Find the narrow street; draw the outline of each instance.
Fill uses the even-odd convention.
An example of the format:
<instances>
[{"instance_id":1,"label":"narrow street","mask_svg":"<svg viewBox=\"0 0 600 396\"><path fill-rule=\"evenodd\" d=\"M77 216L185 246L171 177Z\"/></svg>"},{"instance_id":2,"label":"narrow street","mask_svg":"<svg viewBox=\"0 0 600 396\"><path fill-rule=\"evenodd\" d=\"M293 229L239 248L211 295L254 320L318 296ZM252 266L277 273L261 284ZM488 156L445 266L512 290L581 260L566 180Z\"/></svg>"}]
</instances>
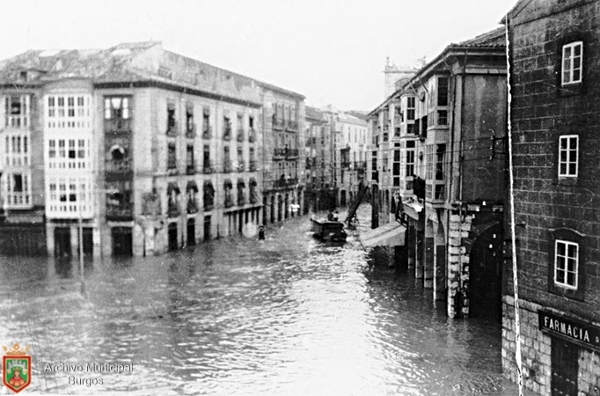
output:
<instances>
[{"instance_id":1,"label":"narrow street","mask_svg":"<svg viewBox=\"0 0 600 396\"><path fill-rule=\"evenodd\" d=\"M62 393L69 392L146 394L150 388L158 394L255 395L260 394L283 395L513 395L516 386L501 377L500 324L478 319L451 321L409 274L395 274L393 269L374 265L353 233L345 246L321 244L311 237L309 217L300 217L267 231L267 240L223 239L200 245L193 249L159 257L110 260L86 264L87 299L80 296L77 264L26 258L3 258L0 267L0 317L9 319L0 324L0 338L17 340L32 346L34 378L29 393ZM92 362L134 363L133 372L116 373L60 372L44 369L47 364L86 364ZM103 377L102 386L68 385L68 377ZM369 206L359 208L360 229L368 227Z\"/></svg>"}]
</instances>

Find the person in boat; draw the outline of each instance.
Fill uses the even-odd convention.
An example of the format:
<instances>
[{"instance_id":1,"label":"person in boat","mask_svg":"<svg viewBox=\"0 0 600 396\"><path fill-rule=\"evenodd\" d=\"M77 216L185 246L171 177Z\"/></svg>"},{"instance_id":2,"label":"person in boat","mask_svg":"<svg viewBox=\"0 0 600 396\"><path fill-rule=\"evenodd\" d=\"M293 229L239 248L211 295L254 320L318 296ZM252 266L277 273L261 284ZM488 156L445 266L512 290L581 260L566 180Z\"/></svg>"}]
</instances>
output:
<instances>
[{"instance_id":1,"label":"person in boat","mask_svg":"<svg viewBox=\"0 0 600 396\"><path fill-rule=\"evenodd\" d=\"M329 221L333 221L335 220L333 211L331 210L330 210L327 216L327 220Z\"/></svg>"},{"instance_id":2,"label":"person in boat","mask_svg":"<svg viewBox=\"0 0 600 396\"><path fill-rule=\"evenodd\" d=\"M265 238L265 230L263 225L260 225L258 235L258 239L260 240L264 240Z\"/></svg>"}]
</instances>

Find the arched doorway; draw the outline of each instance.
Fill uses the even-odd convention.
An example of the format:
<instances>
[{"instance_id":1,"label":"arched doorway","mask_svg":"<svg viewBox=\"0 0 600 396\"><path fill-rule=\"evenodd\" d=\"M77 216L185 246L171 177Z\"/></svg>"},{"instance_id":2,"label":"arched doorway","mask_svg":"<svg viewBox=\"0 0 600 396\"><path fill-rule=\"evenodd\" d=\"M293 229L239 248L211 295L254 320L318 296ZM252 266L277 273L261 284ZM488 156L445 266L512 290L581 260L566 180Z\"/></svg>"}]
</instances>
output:
<instances>
[{"instance_id":1,"label":"arched doorway","mask_svg":"<svg viewBox=\"0 0 600 396\"><path fill-rule=\"evenodd\" d=\"M501 279L502 257L502 244L503 238L502 229L502 225L498 223L486 229L474 240L470 254L470 264L469 299L470 303L469 316L476 317L486 316L495 318L501 320Z\"/></svg>"}]
</instances>

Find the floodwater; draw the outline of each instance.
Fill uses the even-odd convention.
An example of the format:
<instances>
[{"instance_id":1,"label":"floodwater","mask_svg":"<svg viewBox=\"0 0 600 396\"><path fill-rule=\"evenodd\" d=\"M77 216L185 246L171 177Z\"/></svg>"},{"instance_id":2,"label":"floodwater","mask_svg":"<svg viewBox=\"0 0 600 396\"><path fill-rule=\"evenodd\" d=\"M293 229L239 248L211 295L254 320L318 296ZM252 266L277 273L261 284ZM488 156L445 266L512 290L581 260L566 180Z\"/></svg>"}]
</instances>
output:
<instances>
[{"instance_id":1,"label":"floodwater","mask_svg":"<svg viewBox=\"0 0 600 396\"><path fill-rule=\"evenodd\" d=\"M516 386L501 377L500 325L491 319L450 320L410 274L398 274L386 266L376 265L362 247L353 233L345 245L324 245L311 237L309 217L294 218L279 226L269 226L266 241L237 238L217 240L163 256L147 258L109 259L86 263L84 297L81 293L77 260L73 263L42 259L0 257L0 345L8 346L15 342L31 347L34 374L26 394L236 395L516 395ZM87 371L88 364L128 364L133 362L133 371ZM370 207L363 206L358 216L365 230ZM13 394L7 389L0 386L0 394Z\"/></svg>"}]
</instances>

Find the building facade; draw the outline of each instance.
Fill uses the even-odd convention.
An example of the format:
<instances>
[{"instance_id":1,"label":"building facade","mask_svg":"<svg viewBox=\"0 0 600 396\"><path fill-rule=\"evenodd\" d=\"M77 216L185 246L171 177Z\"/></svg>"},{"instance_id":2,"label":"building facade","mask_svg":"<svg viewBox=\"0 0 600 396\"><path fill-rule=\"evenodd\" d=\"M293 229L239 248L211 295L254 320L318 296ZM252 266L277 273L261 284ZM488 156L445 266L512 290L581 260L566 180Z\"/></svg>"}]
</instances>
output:
<instances>
[{"instance_id":1,"label":"building facade","mask_svg":"<svg viewBox=\"0 0 600 396\"><path fill-rule=\"evenodd\" d=\"M306 142L305 145L306 161L305 168L305 184L306 188L305 197L305 212L311 210L314 212L321 210L327 210L335 206L337 192L334 188L335 169L332 166L332 142L331 125L324 112L314 107L306 106L305 129Z\"/></svg>"},{"instance_id":2,"label":"building facade","mask_svg":"<svg viewBox=\"0 0 600 396\"><path fill-rule=\"evenodd\" d=\"M393 221L400 221L406 228L404 249L395 252L397 264L414 272L416 278L422 280L424 287L432 291L434 300L445 301L449 317L476 315L488 310L491 304L500 313L500 296L503 204L506 185L506 74L504 36L501 28L461 43L452 44L408 80L369 115L370 127L373 134L371 156L368 173L371 179L374 225L378 226Z\"/></svg>"},{"instance_id":3,"label":"building facade","mask_svg":"<svg viewBox=\"0 0 600 396\"><path fill-rule=\"evenodd\" d=\"M123 44L106 50L30 51L3 62L1 74L5 130L0 130L4 147L3 193L4 225L37 221L42 225L48 254L58 256L84 254L97 256L114 254L137 255L158 254L214 238L238 234L263 220L263 141L272 141L273 129L263 129L265 92L274 89L266 84L163 49L159 42ZM302 109L302 95L288 93L296 99L296 108ZM301 125L304 114L300 111L295 122Z\"/></svg>"},{"instance_id":4,"label":"building facade","mask_svg":"<svg viewBox=\"0 0 600 396\"><path fill-rule=\"evenodd\" d=\"M303 96L277 87L261 83L260 87L263 106L263 114L264 140L261 148L263 160L261 164L263 171L262 187L263 195L263 224L269 224L293 217L303 212L304 198L305 147L304 126L305 111L304 107Z\"/></svg>"},{"instance_id":5,"label":"building facade","mask_svg":"<svg viewBox=\"0 0 600 396\"><path fill-rule=\"evenodd\" d=\"M512 102L511 111L514 172L514 219L515 233L523 381L526 387L542 395L600 395L600 281L598 273L600 224L600 185L596 154L599 146L598 129L600 122L600 40L600 1L547 0L518 1L505 20L509 31ZM512 263L510 256L507 264L508 272L503 293L503 368L512 380L517 380L515 304Z\"/></svg>"}]
</instances>

